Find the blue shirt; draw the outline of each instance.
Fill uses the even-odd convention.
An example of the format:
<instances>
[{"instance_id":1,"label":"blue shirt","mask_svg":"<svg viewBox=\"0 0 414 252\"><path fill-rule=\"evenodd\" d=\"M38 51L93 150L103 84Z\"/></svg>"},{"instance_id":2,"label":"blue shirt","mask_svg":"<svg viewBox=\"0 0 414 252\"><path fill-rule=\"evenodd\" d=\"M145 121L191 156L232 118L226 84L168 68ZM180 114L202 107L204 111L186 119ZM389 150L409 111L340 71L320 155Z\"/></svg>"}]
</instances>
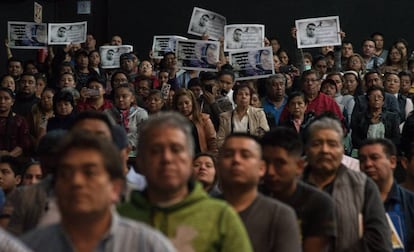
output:
<instances>
[{"instance_id":1,"label":"blue shirt","mask_svg":"<svg viewBox=\"0 0 414 252\"><path fill-rule=\"evenodd\" d=\"M402 229L405 233L403 239L402 239L404 243L405 251L410 251L414 250L414 193L411 192L401 187L394 182L389 193L388 192L387 198L384 202L385 211L388 213L392 212L396 213L396 209L400 208L401 219L403 220L402 225Z\"/></svg>"},{"instance_id":2,"label":"blue shirt","mask_svg":"<svg viewBox=\"0 0 414 252\"><path fill-rule=\"evenodd\" d=\"M279 125L279 122L281 114L287 102L287 97L285 96L279 108L278 108L271 102L266 98L264 99L262 103L263 105L263 109L266 114L270 114L274 117L275 123L275 125ZM270 125L270 122L269 123Z\"/></svg>"}]
</instances>

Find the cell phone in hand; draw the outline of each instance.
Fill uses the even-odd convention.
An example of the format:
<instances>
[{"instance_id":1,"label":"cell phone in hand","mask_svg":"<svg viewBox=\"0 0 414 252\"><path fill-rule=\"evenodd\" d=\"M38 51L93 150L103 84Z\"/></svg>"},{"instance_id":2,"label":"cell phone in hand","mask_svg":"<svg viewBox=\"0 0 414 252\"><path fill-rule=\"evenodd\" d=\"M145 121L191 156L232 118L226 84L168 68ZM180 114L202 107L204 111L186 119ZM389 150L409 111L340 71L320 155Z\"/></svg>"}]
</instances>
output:
<instances>
[{"instance_id":1,"label":"cell phone in hand","mask_svg":"<svg viewBox=\"0 0 414 252\"><path fill-rule=\"evenodd\" d=\"M91 97L95 97L100 95L99 90L97 89L92 89L88 88L86 94Z\"/></svg>"},{"instance_id":2,"label":"cell phone in hand","mask_svg":"<svg viewBox=\"0 0 414 252\"><path fill-rule=\"evenodd\" d=\"M162 98L165 100L169 99L168 98L169 92L171 88L171 85L167 83L164 83L161 88L161 90Z\"/></svg>"}]
</instances>

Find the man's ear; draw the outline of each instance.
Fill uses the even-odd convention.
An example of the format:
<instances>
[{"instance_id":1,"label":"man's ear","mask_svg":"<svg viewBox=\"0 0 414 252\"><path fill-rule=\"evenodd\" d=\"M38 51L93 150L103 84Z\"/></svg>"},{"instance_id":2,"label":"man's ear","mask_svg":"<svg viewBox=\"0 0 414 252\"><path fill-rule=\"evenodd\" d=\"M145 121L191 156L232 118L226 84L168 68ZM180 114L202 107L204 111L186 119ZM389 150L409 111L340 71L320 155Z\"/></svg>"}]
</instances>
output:
<instances>
[{"instance_id":1,"label":"man's ear","mask_svg":"<svg viewBox=\"0 0 414 252\"><path fill-rule=\"evenodd\" d=\"M16 175L15 178L15 182L16 186L20 184L22 179L21 175Z\"/></svg>"},{"instance_id":2,"label":"man's ear","mask_svg":"<svg viewBox=\"0 0 414 252\"><path fill-rule=\"evenodd\" d=\"M408 169L408 161L407 157L401 157L401 164L405 171L406 170Z\"/></svg>"},{"instance_id":3,"label":"man's ear","mask_svg":"<svg viewBox=\"0 0 414 252\"><path fill-rule=\"evenodd\" d=\"M128 172L128 162L129 154L131 150L131 148L128 144L128 147L123 148L120 152L121 159L123 163L122 165L124 166L124 170L125 176Z\"/></svg>"},{"instance_id":4,"label":"man's ear","mask_svg":"<svg viewBox=\"0 0 414 252\"><path fill-rule=\"evenodd\" d=\"M266 162L263 160L260 161L261 163L260 162L259 173L261 179L265 174L266 172Z\"/></svg>"},{"instance_id":5,"label":"man's ear","mask_svg":"<svg viewBox=\"0 0 414 252\"><path fill-rule=\"evenodd\" d=\"M394 156L390 156L389 158L391 165L391 169L394 170L395 170L397 166L397 162L398 160L397 156L393 155Z\"/></svg>"},{"instance_id":6,"label":"man's ear","mask_svg":"<svg viewBox=\"0 0 414 252\"><path fill-rule=\"evenodd\" d=\"M112 189L111 201L114 203L118 203L120 200L120 196L122 192L124 189L125 181L122 179L113 179L111 182L113 190Z\"/></svg>"},{"instance_id":7,"label":"man's ear","mask_svg":"<svg viewBox=\"0 0 414 252\"><path fill-rule=\"evenodd\" d=\"M297 162L296 160L297 167L296 172L296 176L301 176L304 170L304 169L306 162L304 158L298 158Z\"/></svg>"}]
</instances>

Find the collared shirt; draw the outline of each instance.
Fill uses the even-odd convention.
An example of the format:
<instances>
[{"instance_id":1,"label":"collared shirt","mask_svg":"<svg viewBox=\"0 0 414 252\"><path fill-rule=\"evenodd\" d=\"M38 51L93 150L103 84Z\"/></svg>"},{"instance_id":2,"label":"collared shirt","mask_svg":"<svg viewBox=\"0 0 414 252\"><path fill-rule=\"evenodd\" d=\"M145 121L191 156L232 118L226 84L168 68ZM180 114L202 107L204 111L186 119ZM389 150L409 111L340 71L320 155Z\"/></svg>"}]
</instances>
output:
<instances>
[{"instance_id":1,"label":"collared shirt","mask_svg":"<svg viewBox=\"0 0 414 252\"><path fill-rule=\"evenodd\" d=\"M114 210L112 216L111 225L107 233L102 237L94 251L99 252L126 251L152 251L156 252L161 251L176 251L171 244L162 234L146 225L121 217L115 211ZM29 247L35 251L50 251L69 252L76 251L68 235L60 224L54 224L33 231L23 236L22 239Z\"/></svg>"},{"instance_id":2,"label":"collared shirt","mask_svg":"<svg viewBox=\"0 0 414 252\"><path fill-rule=\"evenodd\" d=\"M1 229L0 230L0 251L20 252L28 252L32 251L25 246L17 239L13 237Z\"/></svg>"},{"instance_id":3,"label":"collared shirt","mask_svg":"<svg viewBox=\"0 0 414 252\"><path fill-rule=\"evenodd\" d=\"M233 115L232 119L234 127L232 130L234 132L248 132L250 130L249 127L249 120L247 114L241 118L241 120L237 117Z\"/></svg>"},{"instance_id":4,"label":"collared shirt","mask_svg":"<svg viewBox=\"0 0 414 252\"><path fill-rule=\"evenodd\" d=\"M384 63L384 59L376 56L372 56L368 61L366 64L366 69L369 70L378 68L378 67Z\"/></svg>"},{"instance_id":5,"label":"collared shirt","mask_svg":"<svg viewBox=\"0 0 414 252\"><path fill-rule=\"evenodd\" d=\"M400 205L402 215L403 225L403 229L406 236L402 239L406 241L404 245L405 247L405 251L410 251L414 249L414 194L411 192L401 187L395 182L394 182L389 193L388 194L386 199L384 202L385 211L388 213L395 210L395 205Z\"/></svg>"},{"instance_id":6,"label":"collared shirt","mask_svg":"<svg viewBox=\"0 0 414 252\"><path fill-rule=\"evenodd\" d=\"M262 104L263 104L263 109L265 113L269 113L272 114L275 120L276 125L280 124L279 123L280 117L284 109L287 102L287 97L284 97L282 102L280 106L278 107L277 107L271 102L266 98L264 100Z\"/></svg>"}]
</instances>

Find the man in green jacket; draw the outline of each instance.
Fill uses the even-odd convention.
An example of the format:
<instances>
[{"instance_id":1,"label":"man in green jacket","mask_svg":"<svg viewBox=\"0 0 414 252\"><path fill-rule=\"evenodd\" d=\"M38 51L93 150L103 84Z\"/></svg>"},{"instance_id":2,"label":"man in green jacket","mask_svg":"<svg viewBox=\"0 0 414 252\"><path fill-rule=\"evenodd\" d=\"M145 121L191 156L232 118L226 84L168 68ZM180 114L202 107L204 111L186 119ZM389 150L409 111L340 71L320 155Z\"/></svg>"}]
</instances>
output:
<instances>
[{"instance_id":1,"label":"man in green jacket","mask_svg":"<svg viewBox=\"0 0 414 252\"><path fill-rule=\"evenodd\" d=\"M138 152L136 165L139 172L145 176L148 184L144 192L133 192L129 203L120 206L118 210L121 215L145 222L164 233L171 240L178 251L252 251L251 245L245 229L237 214L228 204L223 201L209 198L200 185L192 180L192 162L194 151L194 141L192 135L192 128L187 119L177 113L167 112L148 119L141 129L140 140L137 147Z\"/></svg>"}]
</instances>

